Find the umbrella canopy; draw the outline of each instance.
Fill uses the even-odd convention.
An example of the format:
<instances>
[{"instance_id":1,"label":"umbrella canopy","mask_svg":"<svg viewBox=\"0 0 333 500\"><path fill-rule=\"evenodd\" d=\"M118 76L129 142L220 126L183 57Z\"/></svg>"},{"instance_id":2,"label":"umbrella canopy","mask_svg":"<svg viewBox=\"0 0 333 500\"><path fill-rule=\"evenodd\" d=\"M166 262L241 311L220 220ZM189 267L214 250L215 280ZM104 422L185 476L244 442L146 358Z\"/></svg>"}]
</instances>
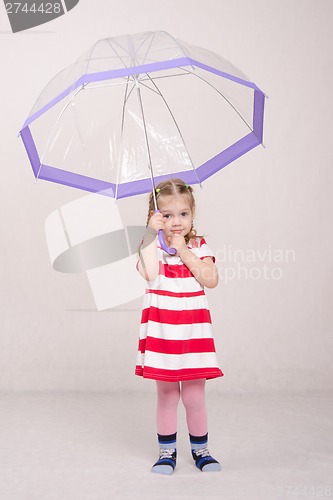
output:
<instances>
[{"instance_id":1,"label":"umbrella canopy","mask_svg":"<svg viewBox=\"0 0 333 500\"><path fill-rule=\"evenodd\" d=\"M120 198L150 191L158 182L179 176L188 184L199 183L262 142L265 95L258 87L229 62L212 52L183 42L163 31L156 31L103 39L94 44L73 64L56 75L42 92L20 132L36 178L55 182L92 192L101 192L115 198Z\"/></svg>"}]
</instances>

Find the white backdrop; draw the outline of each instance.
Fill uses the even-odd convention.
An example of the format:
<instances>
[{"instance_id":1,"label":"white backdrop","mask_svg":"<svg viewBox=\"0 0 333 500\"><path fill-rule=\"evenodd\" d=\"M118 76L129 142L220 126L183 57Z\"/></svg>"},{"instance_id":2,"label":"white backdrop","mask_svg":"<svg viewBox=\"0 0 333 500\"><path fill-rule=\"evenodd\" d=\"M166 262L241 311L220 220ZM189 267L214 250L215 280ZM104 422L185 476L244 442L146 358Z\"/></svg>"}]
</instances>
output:
<instances>
[{"instance_id":1,"label":"white backdrop","mask_svg":"<svg viewBox=\"0 0 333 500\"><path fill-rule=\"evenodd\" d=\"M113 309L97 312L86 274L63 274L52 270L46 244L44 225L49 214L64 204L85 195L66 187L41 181L36 184L23 145L16 136L41 90L56 73L77 59L82 52L100 38L144 31L162 29L185 41L217 52L237 66L267 94L265 120L265 148L257 148L224 169L196 189L198 208L196 226L216 253L220 277L219 288L208 291L219 358L225 377L209 383L209 390L223 392L332 389L332 234L329 223L332 212L332 160L333 114L331 94L333 83L331 28L333 24L333 4L331 0L211 0L154 0L98 1L80 0L79 4L65 16L29 31L11 34L4 9L0 7L1 105L0 131L1 143L1 272L0 391L57 390L97 391L152 390L154 384L134 376L141 298ZM125 224L145 224L146 196L124 201L120 207Z\"/></svg>"}]
</instances>

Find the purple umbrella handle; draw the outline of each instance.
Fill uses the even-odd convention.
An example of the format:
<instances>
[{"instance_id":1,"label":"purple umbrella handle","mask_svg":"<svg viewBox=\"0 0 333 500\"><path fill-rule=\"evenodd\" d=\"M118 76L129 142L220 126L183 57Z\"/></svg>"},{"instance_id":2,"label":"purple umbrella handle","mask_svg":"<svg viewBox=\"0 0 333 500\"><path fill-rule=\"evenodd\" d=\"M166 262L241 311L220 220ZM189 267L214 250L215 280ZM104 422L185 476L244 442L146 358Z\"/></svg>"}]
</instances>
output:
<instances>
[{"instance_id":1,"label":"purple umbrella handle","mask_svg":"<svg viewBox=\"0 0 333 500\"><path fill-rule=\"evenodd\" d=\"M158 232L158 236L160 244L163 250L167 253L171 255L175 255L177 251L175 248L169 247L166 244L164 240L163 231L161 228ZM159 210L155 210L155 214L157 212L159 212Z\"/></svg>"},{"instance_id":2,"label":"purple umbrella handle","mask_svg":"<svg viewBox=\"0 0 333 500\"><path fill-rule=\"evenodd\" d=\"M171 255L175 255L177 251L176 249L172 247L168 247L165 243L163 235L163 231L161 228L158 232L159 241L161 246L164 251Z\"/></svg>"}]
</instances>

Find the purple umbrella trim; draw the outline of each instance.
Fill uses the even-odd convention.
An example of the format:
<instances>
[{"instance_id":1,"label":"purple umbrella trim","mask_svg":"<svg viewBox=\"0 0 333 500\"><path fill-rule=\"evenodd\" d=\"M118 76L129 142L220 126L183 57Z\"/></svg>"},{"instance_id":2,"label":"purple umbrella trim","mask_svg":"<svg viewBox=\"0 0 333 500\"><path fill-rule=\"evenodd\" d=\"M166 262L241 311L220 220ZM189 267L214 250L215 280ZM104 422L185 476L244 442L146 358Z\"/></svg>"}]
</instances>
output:
<instances>
[{"instance_id":1,"label":"purple umbrella trim","mask_svg":"<svg viewBox=\"0 0 333 500\"><path fill-rule=\"evenodd\" d=\"M190 58L182 58L150 64L140 66L84 75L72 85L27 119L20 133L36 178L50 181L85 190L90 192L99 193L114 197L116 192L116 184L108 182L50 166L41 164L37 149L28 124L32 122L79 86L89 82L117 78L137 74L191 65L199 67L240 84L254 89L253 131L229 147L194 170L189 170L177 173L187 184L195 184L204 180L253 148L262 143L263 129L264 103L265 97L263 93L255 84L213 68ZM147 178L118 185L117 196L119 198L145 193L151 191L151 179ZM163 180L171 179L176 174L167 174L154 177L156 184Z\"/></svg>"}]
</instances>

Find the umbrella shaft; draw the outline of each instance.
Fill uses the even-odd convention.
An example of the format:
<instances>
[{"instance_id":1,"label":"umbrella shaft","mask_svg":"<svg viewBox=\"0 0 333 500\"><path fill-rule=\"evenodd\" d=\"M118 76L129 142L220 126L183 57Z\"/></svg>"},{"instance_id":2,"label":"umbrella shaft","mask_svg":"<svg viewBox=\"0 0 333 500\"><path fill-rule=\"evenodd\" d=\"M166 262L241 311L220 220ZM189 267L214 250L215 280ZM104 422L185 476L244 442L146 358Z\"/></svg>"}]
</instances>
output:
<instances>
[{"instance_id":1,"label":"umbrella shaft","mask_svg":"<svg viewBox=\"0 0 333 500\"><path fill-rule=\"evenodd\" d=\"M152 190L155 209L156 210L158 210L157 205L155 189L155 185L153 173L152 163L148 138L146 123L145 119L143 106L141 94L139 84L137 77L135 77L135 81L137 90L138 97L140 105L141 112L143 124L145 140L147 150L148 160L148 166L150 171L150 175L152 184Z\"/></svg>"}]
</instances>

